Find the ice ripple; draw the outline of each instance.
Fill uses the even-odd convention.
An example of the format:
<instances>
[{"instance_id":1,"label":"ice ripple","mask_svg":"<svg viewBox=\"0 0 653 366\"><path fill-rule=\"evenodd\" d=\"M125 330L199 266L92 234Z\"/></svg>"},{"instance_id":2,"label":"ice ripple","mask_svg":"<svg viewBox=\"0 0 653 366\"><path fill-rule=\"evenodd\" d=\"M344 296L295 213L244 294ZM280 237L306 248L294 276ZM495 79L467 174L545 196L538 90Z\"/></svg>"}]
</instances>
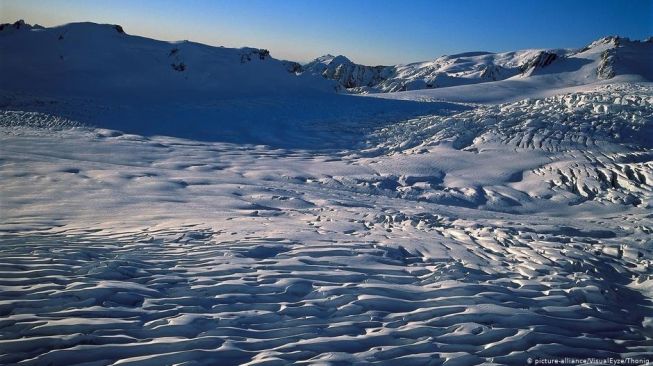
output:
<instances>
[{"instance_id":1,"label":"ice ripple","mask_svg":"<svg viewBox=\"0 0 653 366\"><path fill-rule=\"evenodd\" d=\"M67 235L2 236L0 272L0 363L21 365L120 364L285 364L289 363L428 364L454 363L468 365L492 361L503 364L522 362L528 354L546 355L619 357L652 351L642 322L651 302L627 286L636 274L637 257L609 256L588 242L562 248L555 241L534 241L527 235L513 235L501 245L500 234L492 244L479 230L467 232L476 239L476 252L503 263L475 269L453 259L426 257L403 248L371 243L299 243L277 239L253 238L230 242L215 242L210 232L190 232L182 230L155 235L136 233L116 239ZM499 255L500 251L518 253L510 261Z\"/></svg>"}]
</instances>

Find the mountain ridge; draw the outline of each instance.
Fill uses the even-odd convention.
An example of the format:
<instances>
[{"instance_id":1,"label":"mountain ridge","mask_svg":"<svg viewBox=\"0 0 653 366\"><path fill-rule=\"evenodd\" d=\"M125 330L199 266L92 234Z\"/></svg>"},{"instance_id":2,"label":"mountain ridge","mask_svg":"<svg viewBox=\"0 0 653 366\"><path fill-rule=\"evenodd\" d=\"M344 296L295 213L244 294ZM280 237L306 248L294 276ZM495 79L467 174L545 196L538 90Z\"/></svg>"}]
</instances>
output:
<instances>
[{"instance_id":1,"label":"mountain ridge","mask_svg":"<svg viewBox=\"0 0 653 366\"><path fill-rule=\"evenodd\" d=\"M653 81L653 71L649 65L653 63L653 42L651 38L641 41L615 36L603 37L580 49L529 49L498 53L475 51L437 57L433 60L400 65L364 65L355 63L345 56L327 54L305 64L273 58L267 49L247 47L229 48L187 41L167 42L129 34L120 25L85 22L71 23L54 27L32 25L19 21L0 25L0 78L2 89L19 92L65 95L107 95L129 98L165 98L177 100L181 98L252 96L306 93L326 93L381 94L450 88L498 82L540 79L550 77L550 85L561 87L589 84L623 75L634 75L642 81ZM560 83L563 79L571 82Z\"/></svg>"},{"instance_id":2,"label":"mountain ridge","mask_svg":"<svg viewBox=\"0 0 653 366\"><path fill-rule=\"evenodd\" d=\"M602 48L601 63L597 67L597 76L601 79L608 79L620 74L627 73L631 70L614 71L610 64L623 57L610 54L622 53L620 48L646 48L640 52L653 54L653 44L650 38L640 41L632 41L625 37L607 36L594 41L580 49L530 49L497 53L483 51L467 52L451 55L443 55L433 60L406 64L372 66L354 63L346 57L341 55L336 57L329 54L319 57L303 66L302 72L321 76L327 79L336 80L342 88L351 93L382 93L447 87L503 80L515 77L528 77L558 61L573 58L597 48ZM649 73L643 76L650 81L653 77Z\"/></svg>"}]
</instances>

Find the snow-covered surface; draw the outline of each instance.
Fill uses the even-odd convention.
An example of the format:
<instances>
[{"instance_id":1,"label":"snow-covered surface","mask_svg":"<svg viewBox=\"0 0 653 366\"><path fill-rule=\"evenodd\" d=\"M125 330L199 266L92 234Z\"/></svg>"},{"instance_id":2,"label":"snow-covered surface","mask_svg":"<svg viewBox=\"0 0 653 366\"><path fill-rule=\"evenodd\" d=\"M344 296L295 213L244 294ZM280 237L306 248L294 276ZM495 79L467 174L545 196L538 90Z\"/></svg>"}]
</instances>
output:
<instances>
[{"instance_id":1,"label":"snow-covered surface","mask_svg":"<svg viewBox=\"0 0 653 366\"><path fill-rule=\"evenodd\" d=\"M625 64L611 79L574 84L564 72L528 76L535 92L515 80L497 81L507 89L487 97L491 83L420 91L427 94L389 93L380 98L336 94L328 81L287 72L286 63L267 58L241 62L242 51L190 45L186 71L174 71L163 53L160 70L144 50L167 50L172 44L123 35L113 27L84 24L50 29L26 28L0 31L0 50L14 52L1 69L0 134L0 364L38 365L285 364L444 364L448 365L525 364L527 357L643 357L653 352L652 198L653 194L653 84L644 81L646 66ZM95 32L82 47L68 50L79 55L98 38L116 49L56 74L42 58L18 64L22 52L47 57L51 36L70 28L69 40L79 27ZM96 76L101 60L136 52L146 68L163 83L144 98L138 93L160 85L145 75L124 95L114 95L113 81L132 79L121 66ZM211 70L211 77L189 76L189 82L172 78L193 68ZM192 49L205 51L210 60L225 59L222 68L190 56ZM216 80L231 80L234 94ZM31 47L13 39L35 39ZM176 87L188 92L175 100ZM238 84L245 73L257 77ZM51 79L42 83L32 72ZM19 81L30 76L32 84Z\"/></svg>"}]
</instances>

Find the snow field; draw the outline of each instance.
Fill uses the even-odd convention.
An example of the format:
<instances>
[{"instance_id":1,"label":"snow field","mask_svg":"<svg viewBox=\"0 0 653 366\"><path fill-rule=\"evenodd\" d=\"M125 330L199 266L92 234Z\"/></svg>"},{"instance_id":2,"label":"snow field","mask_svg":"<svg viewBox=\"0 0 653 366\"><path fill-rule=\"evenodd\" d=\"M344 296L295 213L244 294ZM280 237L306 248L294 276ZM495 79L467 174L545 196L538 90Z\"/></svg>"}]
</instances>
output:
<instances>
[{"instance_id":1,"label":"snow field","mask_svg":"<svg viewBox=\"0 0 653 366\"><path fill-rule=\"evenodd\" d=\"M0 294L0 364L35 364L326 364L515 364L529 357L564 356L624 357L650 354L651 323L650 179L650 86L614 85L580 93L454 112L450 110L390 126L382 123L352 130L330 126L333 139L361 133L367 136L363 147L348 149L299 149L128 134L114 130L89 127L45 113L6 111L1 114L3 183Z\"/></svg>"}]
</instances>

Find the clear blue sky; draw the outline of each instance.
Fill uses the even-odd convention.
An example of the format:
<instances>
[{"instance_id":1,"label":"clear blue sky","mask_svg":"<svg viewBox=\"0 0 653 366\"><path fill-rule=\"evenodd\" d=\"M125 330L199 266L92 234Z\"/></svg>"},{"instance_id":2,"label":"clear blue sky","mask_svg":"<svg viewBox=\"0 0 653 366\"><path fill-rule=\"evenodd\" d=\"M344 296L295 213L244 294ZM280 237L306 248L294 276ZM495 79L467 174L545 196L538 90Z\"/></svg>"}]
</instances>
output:
<instances>
[{"instance_id":1,"label":"clear blue sky","mask_svg":"<svg viewBox=\"0 0 653 366\"><path fill-rule=\"evenodd\" d=\"M641 40L653 34L653 0L495 0L491 1L471 0L239 0L191 0L183 1L159 0L0 0L0 19L5 23L21 18L28 22L49 26L78 21L122 24L127 33L167 40L188 40L230 47L250 46L269 49L274 57L302 61L306 61L326 53L346 55L354 61L369 64L389 64L428 60L444 54L472 51L506 51L527 48L580 47L602 36L616 34Z\"/></svg>"}]
</instances>

